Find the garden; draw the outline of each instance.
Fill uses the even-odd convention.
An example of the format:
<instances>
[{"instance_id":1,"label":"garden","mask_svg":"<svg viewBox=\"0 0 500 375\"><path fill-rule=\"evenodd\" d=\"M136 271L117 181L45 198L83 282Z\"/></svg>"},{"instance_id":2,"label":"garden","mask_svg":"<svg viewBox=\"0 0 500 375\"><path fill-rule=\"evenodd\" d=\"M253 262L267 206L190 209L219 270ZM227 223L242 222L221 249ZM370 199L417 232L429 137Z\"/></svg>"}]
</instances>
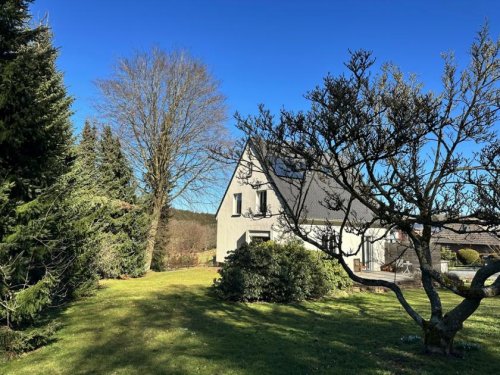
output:
<instances>
[{"instance_id":1,"label":"garden","mask_svg":"<svg viewBox=\"0 0 500 375\"><path fill-rule=\"evenodd\" d=\"M478 374L497 373L500 363L500 328L497 323L500 318L500 301L496 299L485 300L457 337L457 346L465 349L463 358L430 357L423 354L418 329L406 315L392 293L344 293L321 300L289 304L223 302L214 295L212 284L218 274L215 268L206 267L166 272L152 272L138 279L100 281L96 295L71 303L67 309L52 312L60 326L49 345L1 364L1 374L27 374L42 373L65 374L167 374L353 374L441 374L445 373ZM425 311L426 299L423 290L405 290L405 295L421 312ZM460 300L449 292L443 296L444 307L451 307Z\"/></svg>"}]
</instances>

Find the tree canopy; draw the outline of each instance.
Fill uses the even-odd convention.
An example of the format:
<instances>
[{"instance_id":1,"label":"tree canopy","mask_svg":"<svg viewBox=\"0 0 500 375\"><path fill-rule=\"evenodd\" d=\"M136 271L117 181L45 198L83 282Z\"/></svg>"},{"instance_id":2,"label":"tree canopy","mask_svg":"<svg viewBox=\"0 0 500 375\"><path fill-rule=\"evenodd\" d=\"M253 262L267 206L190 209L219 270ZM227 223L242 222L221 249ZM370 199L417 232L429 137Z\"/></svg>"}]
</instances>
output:
<instances>
[{"instance_id":1,"label":"tree canopy","mask_svg":"<svg viewBox=\"0 0 500 375\"><path fill-rule=\"evenodd\" d=\"M172 202L181 200L186 203L207 203L198 201L202 191L205 201L219 174L217 164L211 157L210 148L224 141L225 98L220 92L218 83L203 63L183 51L165 52L154 48L151 52L136 53L132 58L120 59L111 78L97 82L103 96L99 106L103 114L114 129L135 169L135 174L142 177L142 186L151 198L151 222L148 240L146 268L162 269L167 237L167 223Z\"/></svg>"},{"instance_id":2,"label":"tree canopy","mask_svg":"<svg viewBox=\"0 0 500 375\"><path fill-rule=\"evenodd\" d=\"M500 64L498 53L500 42L491 39L485 26L478 34L470 50L471 63L460 73L451 55L445 55L442 82L443 88L440 93L426 92L414 76L407 77L394 65L386 64L378 74L373 73L374 59L369 51L355 51L346 65L348 73L337 77L328 75L322 84L306 95L312 106L305 113L282 110L278 119L262 106L259 115L247 118L238 116L239 127L254 143L266 170L276 168L275 160L287 160L287 167L297 173L287 183L295 184L301 196L296 201L304 202L311 176L322 181L327 197L319 203L329 209L342 211L344 218L341 223L329 223L324 229L314 230L306 225L307 208L300 204L292 210L280 213L285 226L301 238L339 260L353 280L368 285L386 286L394 291L405 310L425 332L427 350L448 353L452 351L453 338L464 322L478 307L482 299L500 295L500 276L489 286L484 283L488 277L500 271L500 261L492 260L478 271L470 287L458 285L433 267L430 244L433 233L443 228L454 230L452 224L463 223L463 232L482 231L499 236L500 221L499 200L499 150L498 127ZM354 233L362 237L373 225L382 226L383 233L372 241L385 238L392 230L402 231L410 240L418 259L422 283L430 303L430 319L426 319L409 304L396 284L381 280L369 280L356 275L347 265L344 258L357 255L362 247L352 249L344 240L347 234ZM445 313L437 284L465 298L459 305ZM355 209L357 201L371 213L371 219L362 219ZM334 246L325 245L321 240L325 234L330 236Z\"/></svg>"}]
</instances>

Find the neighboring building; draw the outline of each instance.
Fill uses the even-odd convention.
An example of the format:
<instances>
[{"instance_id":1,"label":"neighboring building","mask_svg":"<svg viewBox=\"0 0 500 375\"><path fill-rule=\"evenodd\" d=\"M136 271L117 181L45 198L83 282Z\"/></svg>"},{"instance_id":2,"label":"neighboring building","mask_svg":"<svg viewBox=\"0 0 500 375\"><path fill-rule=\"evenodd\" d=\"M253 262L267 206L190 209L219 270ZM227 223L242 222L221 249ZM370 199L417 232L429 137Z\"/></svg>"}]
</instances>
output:
<instances>
[{"instance_id":1,"label":"neighboring building","mask_svg":"<svg viewBox=\"0 0 500 375\"><path fill-rule=\"evenodd\" d=\"M450 250L457 251L464 248L468 248L473 249L484 255L491 253L495 251L500 251L500 239L491 233L483 232L481 227L476 224L450 224L447 228L435 233L433 236L433 242L438 249L445 247Z\"/></svg>"},{"instance_id":2,"label":"neighboring building","mask_svg":"<svg viewBox=\"0 0 500 375\"><path fill-rule=\"evenodd\" d=\"M273 172L264 173L252 142L248 142L226 190L216 214L217 224L217 247L216 260L222 263L229 252L253 240L268 240L283 241L294 236L284 230L279 219L280 213L295 212L299 209L307 211L302 227L309 229L319 244L327 240L323 234L329 223L338 230L344 217L344 212L331 210L325 207L325 189L332 189L312 175L306 179L307 195L302 195L293 180L298 178L291 172L287 172L286 168L281 168L277 162ZM366 270L379 270L384 261L384 248L385 240L376 241L372 239L380 237L383 233L381 228L374 227L369 229L365 238L354 234L344 234L344 250L349 249L354 253L362 243L362 250L356 254L345 259L352 269L355 258L358 260ZM357 220L370 220L370 211L358 202L354 202L353 207ZM307 248L316 249L312 244L304 243Z\"/></svg>"}]
</instances>

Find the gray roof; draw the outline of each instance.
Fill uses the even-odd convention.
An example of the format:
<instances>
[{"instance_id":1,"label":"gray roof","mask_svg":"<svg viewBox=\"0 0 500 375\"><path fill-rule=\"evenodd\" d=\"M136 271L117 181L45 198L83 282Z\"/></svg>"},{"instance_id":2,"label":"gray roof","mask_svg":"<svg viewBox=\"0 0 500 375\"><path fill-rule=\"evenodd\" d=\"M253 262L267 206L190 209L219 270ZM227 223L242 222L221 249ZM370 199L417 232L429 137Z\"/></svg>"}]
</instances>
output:
<instances>
[{"instance_id":1,"label":"gray roof","mask_svg":"<svg viewBox=\"0 0 500 375\"><path fill-rule=\"evenodd\" d=\"M433 237L434 242L438 244L447 244L470 245L482 245L496 247L500 247L500 239L492 233L482 232L484 229L476 224L470 224L466 225L462 224L451 224L447 225L450 229L446 228L434 234Z\"/></svg>"},{"instance_id":2,"label":"gray roof","mask_svg":"<svg viewBox=\"0 0 500 375\"><path fill-rule=\"evenodd\" d=\"M278 175L280 168L272 167L273 163L264 164L272 166L266 172L280 199L294 216L298 214L300 209L301 216L309 220L318 220L335 222L342 221L345 215L342 210L332 210L328 203L333 197L337 197L346 204L349 200L350 194L334 182L330 180L326 181L314 172L307 172L300 175L293 171L290 178L285 174ZM373 216L370 210L360 202L356 200L352 203L350 215L351 219L363 222L367 222L371 220ZM267 156L262 156L256 155L260 159Z\"/></svg>"}]
</instances>

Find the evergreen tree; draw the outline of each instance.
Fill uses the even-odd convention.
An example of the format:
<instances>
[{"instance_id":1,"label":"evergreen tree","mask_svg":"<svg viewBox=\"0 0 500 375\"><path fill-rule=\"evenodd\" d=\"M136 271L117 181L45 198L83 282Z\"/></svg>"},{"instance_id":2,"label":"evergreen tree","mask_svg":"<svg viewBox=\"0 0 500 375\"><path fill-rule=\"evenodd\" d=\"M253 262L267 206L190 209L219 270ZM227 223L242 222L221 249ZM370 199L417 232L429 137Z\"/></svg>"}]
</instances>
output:
<instances>
[{"instance_id":1,"label":"evergreen tree","mask_svg":"<svg viewBox=\"0 0 500 375\"><path fill-rule=\"evenodd\" d=\"M81 140L76 149L76 157L74 166L71 173L75 181L72 193L72 205L81 208L80 227L88 228L86 236L88 244L95 252L95 268L101 277L112 278L123 275L134 276L140 276L144 269L144 230L147 226L146 216L141 207L134 204L136 199L133 187L133 176L127 160L124 156L118 141L112 134L110 128L105 127L101 136L97 137L97 129L87 121L82 132Z\"/></svg>"},{"instance_id":2,"label":"evergreen tree","mask_svg":"<svg viewBox=\"0 0 500 375\"><path fill-rule=\"evenodd\" d=\"M61 73L57 71L55 63L58 51L51 45L51 34L49 28L43 25L30 29L29 23L31 19L28 10L29 0L5 0L0 5L0 181L3 185L10 181L14 182L10 194L13 199L26 201L33 198L52 183L66 170L68 153L71 142L70 107L72 100L67 94L62 79Z\"/></svg>"},{"instance_id":3,"label":"evergreen tree","mask_svg":"<svg viewBox=\"0 0 500 375\"><path fill-rule=\"evenodd\" d=\"M100 180L106 193L109 197L122 200L128 202L134 202L135 196L132 170L122 150L119 139L113 135L110 126L105 126L100 139L99 148L100 157L99 170Z\"/></svg>"},{"instance_id":4,"label":"evergreen tree","mask_svg":"<svg viewBox=\"0 0 500 375\"><path fill-rule=\"evenodd\" d=\"M50 30L45 26L30 27L29 0L5 0L0 3L0 323L18 329L30 324L46 307L55 301L69 298L95 284L95 267L91 266L95 257L92 253L93 248L85 236L88 231L81 214L87 203L78 204L72 193L77 180L69 169L71 165L71 142L70 107L72 100L66 93L61 74L56 67L57 50L52 46ZM0 343L9 344L1 336Z\"/></svg>"},{"instance_id":5,"label":"evergreen tree","mask_svg":"<svg viewBox=\"0 0 500 375\"><path fill-rule=\"evenodd\" d=\"M113 157L101 157L96 128L89 123L85 125L80 144L72 149L70 118L71 99L66 93L61 74L54 63L58 53L51 43L51 32L45 25L29 28L28 0L7 0L0 2L0 324L5 325L0 331L0 344L8 347L11 336L31 349L35 344L29 341L33 334L23 336L23 329L29 327L48 306L87 293L95 288L98 270L102 276L115 277L124 274L139 276L144 268L144 253L143 238L146 225L142 211L132 203L133 199L123 202L127 195L116 195L114 186L108 190L105 186L117 181L129 187L132 176L126 177L126 162L117 143L113 141ZM104 181L99 176L100 160L106 160L105 166L112 163L114 176ZM108 268L101 266L103 255L113 254Z\"/></svg>"},{"instance_id":6,"label":"evergreen tree","mask_svg":"<svg viewBox=\"0 0 500 375\"><path fill-rule=\"evenodd\" d=\"M96 126L90 123L90 121L86 120L82 132L82 138L80 142L78 151L86 163L92 168L96 168L97 162L97 130Z\"/></svg>"}]
</instances>

